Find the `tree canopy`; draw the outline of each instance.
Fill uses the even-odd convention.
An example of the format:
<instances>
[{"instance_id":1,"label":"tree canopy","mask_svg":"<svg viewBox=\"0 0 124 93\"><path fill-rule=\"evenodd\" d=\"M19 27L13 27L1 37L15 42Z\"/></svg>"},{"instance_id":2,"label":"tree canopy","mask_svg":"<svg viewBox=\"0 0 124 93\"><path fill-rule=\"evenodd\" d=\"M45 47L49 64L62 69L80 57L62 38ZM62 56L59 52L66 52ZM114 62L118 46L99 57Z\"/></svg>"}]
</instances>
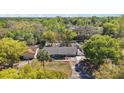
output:
<instances>
[{"instance_id":1,"label":"tree canopy","mask_svg":"<svg viewBox=\"0 0 124 93\"><path fill-rule=\"evenodd\" d=\"M109 36L93 35L95 36L93 36L88 40L84 43L83 48L85 54L87 58L90 58L93 62L93 63L97 65L103 63L104 61L104 60L108 59L112 60L113 63L117 62L120 57L121 57L121 53L119 41L116 39L112 38Z\"/></svg>"},{"instance_id":2,"label":"tree canopy","mask_svg":"<svg viewBox=\"0 0 124 93\"><path fill-rule=\"evenodd\" d=\"M17 62L22 54L27 50L27 47L25 43L23 42L17 41L19 40L14 40L10 38L2 38L4 39L0 40L0 63L3 64L3 63L6 64L4 63L12 65L13 64Z\"/></svg>"},{"instance_id":3,"label":"tree canopy","mask_svg":"<svg viewBox=\"0 0 124 93\"><path fill-rule=\"evenodd\" d=\"M47 61L51 61L52 60L48 52L43 49L40 49L40 50L37 56L37 58L42 64L44 69L45 65L46 60Z\"/></svg>"},{"instance_id":4,"label":"tree canopy","mask_svg":"<svg viewBox=\"0 0 124 93\"><path fill-rule=\"evenodd\" d=\"M110 23L104 23L103 28L103 35L109 35L109 36L117 38L119 34L119 29L118 25Z\"/></svg>"}]
</instances>

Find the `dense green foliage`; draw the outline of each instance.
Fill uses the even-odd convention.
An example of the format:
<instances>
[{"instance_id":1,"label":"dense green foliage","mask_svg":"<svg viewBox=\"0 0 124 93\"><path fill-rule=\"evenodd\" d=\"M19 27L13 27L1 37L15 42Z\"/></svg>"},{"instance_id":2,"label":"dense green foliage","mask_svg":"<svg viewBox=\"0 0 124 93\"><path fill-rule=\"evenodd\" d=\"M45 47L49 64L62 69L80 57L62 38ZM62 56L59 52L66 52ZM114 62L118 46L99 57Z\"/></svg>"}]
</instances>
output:
<instances>
[{"instance_id":1,"label":"dense green foliage","mask_svg":"<svg viewBox=\"0 0 124 93\"><path fill-rule=\"evenodd\" d=\"M123 37L124 35L124 25L123 27L124 21L124 17L98 17L94 16L92 17L70 17L64 18L64 17L46 18L1 18L0 21L0 37L10 37L17 40L26 41L26 42L28 45L32 45L41 43L42 40L45 39L49 42L54 41L61 41L63 40L63 36L65 32L69 31L69 33L73 33L70 35L74 36L73 35L75 36L73 32L68 30L72 27L76 26L80 28L80 27L84 27L84 29L75 29L76 32L81 33L77 35L77 37L81 35L83 38L84 39L89 39L92 35L102 33L102 27L103 29L103 34L106 34L117 38L118 37ZM49 37L50 34L47 33L47 31L51 33L51 37L55 36L56 37L51 39L53 40L47 38L43 38L42 34L45 32L45 37ZM96 30L91 29L94 27ZM77 40L79 39L78 37ZM73 37L72 39L74 39Z\"/></svg>"},{"instance_id":2,"label":"dense green foliage","mask_svg":"<svg viewBox=\"0 0 124 93\"><path fill-rule=\"evenodd\" d=\"M16 40L25 41L27 41L25 42L29 45L33 45L39 43L37 42L41 42L38 40L43 38L41 38L42 26L39 22L22 21L21 19L19 22L15 20L16 21L11 20L7 20L7 22L6 26L7 30L5 36L6 37L10 37Z\"/></svg>"},{"instance_id":3,"label":"dense green foliage","mask_svg":"<svg viewBox=\"0 0 124 93\"><path fill-rule=\"evenodd\" d=\"M103 35L108 35L112 37L116 37L114 38L118 37L119 33L118 29L118 25L110 23L104 23L103 28Z\"/></svg>"},{"instance_id":4,"label":"dense green foliage","mask_svg":"<svg viewBox=\"0 0 124 93\"><path fill-rule=\"evenodd\" d=\"M52 43L57 42L57 33L52 31L48 31L43 33L43 38L48 42Z\"/></svg>"},{"instance_id":5,"label":"dense green foliage","mask_svg":"<svg viewBox=\"0 0 124 93\"><path fill-rule=\"evenodd\" d=\"M68 30L64 30L63 32L62 39L64 43L65 43L68 47L70 43L74 38L75 36L76 38L76 32L73 32Z\"/></svg>"},{"instance_id":6,"label":"dense green foliage","mask_svg":"<svg viewBox=\"0 0 124 93\"><path fill-rule=\"evenodd\" d=\"M14 40L10 38L2 38L4 39L0 40L0 64L8 64L12 66L14 63L18 62L20 57L27 49L27 47L25 43L23 42L17 41L19 40Z\"/></svg>"},{"instance_id":7,"label":"dense green foliage","mask_svg":"<svg viewBox=\"0 0 124 93\"><path fill-rule=\"evenodd\" d=\"M38 54L37 57L39 61L50 61L51 58L50 57L49 53L43 49L41 49Z\"/></svg>"},{"instance_id":8,"label":"dense green foliage","mask_svg":"<svg viewBox=\"0 0 124 93\"><path fill-rule=\"evenodd\" d=\"M109 59L111 59L113 63L117 62L120 57L121 57L121 53L120 46L118 40L115 39L110 37L111 36L106 36L96 35L94 36L89 39L89 40L84 43L83 49L85 54L87 58L90 58L93 62L94 64L98 65L104 62L104 60Z\"/></svg>"},{"instance_id":9,"label":"dense green foliage","mask_svg":"<svg viewBox=\"0 0 124 93\"><path fill-rule=\"evenodd\" d=\"M11 69L12 68L2 70L1 72L0 70L0 78L3 79L61 79L68 78L68 76L64 73L59 71L47 70L46 69L45 74L42 68L41 70L41 66L40 63L36 62L31 63L33 64L28 64L23 67L22 67L18 69L13 69L15 68Z\"/></svg>"},{"instance_id":10,"label":"dense green foliage","mask_svg":"<svg viewBox=\"0 0 124 93\"><path fill-rule=\"evenodd\" d=\"M123 16L118 19L119 32L119 37L124 37L124 16Z\"/></svg>"},{"instance_id":11,"label":"dense green foliage","mask_svg":"<svg viewBox=\"0 0 124 93\"><path fill-rule=\"evenodd\" d=\"M50 61L52 60L48 52L43 49L40 49L39 53L38 51L37 59L42 63L43 67L45 67L45 63L43 62Z\"/></svg>"}]
</instances>

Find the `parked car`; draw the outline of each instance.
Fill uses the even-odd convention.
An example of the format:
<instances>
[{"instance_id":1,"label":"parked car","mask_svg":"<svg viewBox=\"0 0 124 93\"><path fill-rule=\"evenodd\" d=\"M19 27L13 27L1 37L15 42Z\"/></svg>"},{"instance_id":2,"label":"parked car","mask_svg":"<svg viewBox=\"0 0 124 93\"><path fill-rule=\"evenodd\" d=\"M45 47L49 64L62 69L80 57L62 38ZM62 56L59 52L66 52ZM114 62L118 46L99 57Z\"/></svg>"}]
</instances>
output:
<instances>
[{"instance_id":1,"label":"parked car","mask_svg":"<svg viewBox=\"0 0 124 93\"><path fill-rule=\"evenodd\" d=\"M86 73L82 72L80 72L80 77L84 79L94 79L96 78Z\"/></svg>"}]
</instances>

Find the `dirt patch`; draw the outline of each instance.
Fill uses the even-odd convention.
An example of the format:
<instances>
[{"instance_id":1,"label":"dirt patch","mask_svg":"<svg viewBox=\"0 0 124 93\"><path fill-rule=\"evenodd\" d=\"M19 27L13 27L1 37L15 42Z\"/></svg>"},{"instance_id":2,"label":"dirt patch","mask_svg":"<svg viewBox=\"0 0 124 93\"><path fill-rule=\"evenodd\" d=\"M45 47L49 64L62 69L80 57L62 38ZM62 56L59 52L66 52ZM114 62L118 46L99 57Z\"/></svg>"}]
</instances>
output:
<instances>
[{"instance_id":1,"label":"dirt patch","mask_svg":"<svg viewBox=\"0 0 124 93\"><path fill-rule=\"evenodd\" d=\"M45 64L45 68L49 70L61 71L65 73L69 76L71 76L72 70L71 71L71 67L69 63L70 62L46 62Z\"/></svg>"}]
</instances>

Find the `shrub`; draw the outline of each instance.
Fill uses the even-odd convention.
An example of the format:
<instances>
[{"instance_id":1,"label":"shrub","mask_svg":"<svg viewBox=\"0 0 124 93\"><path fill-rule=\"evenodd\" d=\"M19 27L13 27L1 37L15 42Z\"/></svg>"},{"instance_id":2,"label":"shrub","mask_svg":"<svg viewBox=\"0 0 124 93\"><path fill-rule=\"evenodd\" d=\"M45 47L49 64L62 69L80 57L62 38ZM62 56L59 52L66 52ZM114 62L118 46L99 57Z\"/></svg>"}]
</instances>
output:
<instances>
[{"instance_id":1,"label":"shrub","mask_svg":"<svg viewBox=\"0 0 124 93\"><path fill-rule=\"evenodd\" d=\"M110 61L109 63L105 63L99 66L101 67L96 71L92 74L94 74L96 78L101 79L123 79L124 77L124 66L122 65L118 65L112 64Z\"/></svg>"},{"instance_id":2,"label":"shrub","mask_svg":"<svg viewBox=\"0 0 124 93\"><path fill-rule=\"evenodd\" d=\"M18 73L17 73L16 69L14 69L8 68L10 69L5 69L1 71L0 72L0 78L5 79L18 79L19 77Z\"/></svg>"}]
</instances>

